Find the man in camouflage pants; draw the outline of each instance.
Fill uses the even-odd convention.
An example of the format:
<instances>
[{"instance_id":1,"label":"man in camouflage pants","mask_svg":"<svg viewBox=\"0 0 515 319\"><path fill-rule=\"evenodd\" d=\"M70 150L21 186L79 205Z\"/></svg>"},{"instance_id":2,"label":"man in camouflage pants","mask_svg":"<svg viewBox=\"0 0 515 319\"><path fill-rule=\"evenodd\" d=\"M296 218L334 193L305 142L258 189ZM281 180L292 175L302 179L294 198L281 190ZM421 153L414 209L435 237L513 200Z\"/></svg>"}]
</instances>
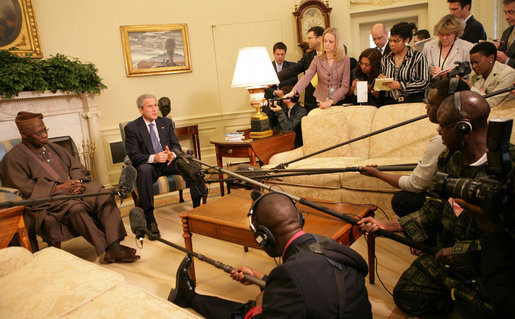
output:
<instances>
[{"instance_id":1,"label":"man in camouflage pants","mask_svg":"<svg viewBox=\"0 0 515 319\"><path fill-rule=\"evenodd\" d=\"M409 315L460 318L489 318L494 316L492 306L480 291L480 259L481 249L479 241L484 232L479 223L459 206L453 198L438 192L435 177L429 191L429 195L421 210L405 216L396 221L382 221L364 217L359 223L362 231L373 232L380 228L391 231L401 231L417 242L425 241L430 235L436 236L438 252L435 256L425 254L416 259L400 278L394 290L394 298L396 305ZM439 132L447 149L439 155L437 170L455 178L478 178L486 175L487 158L486 153L487 119L491 108L482 97L470 91L456 92L460 97L451 96L442 102L438 111ZM515 157L514 149L510 148L512 161Z\"/></svg>"}]
</instances>

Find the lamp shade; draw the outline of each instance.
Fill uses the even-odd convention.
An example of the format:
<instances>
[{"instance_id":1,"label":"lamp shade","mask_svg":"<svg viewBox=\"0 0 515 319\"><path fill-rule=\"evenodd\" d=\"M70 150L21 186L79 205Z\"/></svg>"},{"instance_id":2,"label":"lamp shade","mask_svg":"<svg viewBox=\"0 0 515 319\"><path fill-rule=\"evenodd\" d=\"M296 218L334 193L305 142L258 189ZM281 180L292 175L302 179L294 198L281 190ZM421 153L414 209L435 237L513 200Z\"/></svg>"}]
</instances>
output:
<instances>
[{"instance_id":1,"label":"lamp shade","mask_svg":"<svg viewBox=\"0 0 515 319\"><path fill-rule=\"evenodd\" d=\"M267 51L265 47L247 47L239 50L238 56L231 87L258 88L273 84L279 84L278 78L271 62Z\"/></svg>"}]
</instances>

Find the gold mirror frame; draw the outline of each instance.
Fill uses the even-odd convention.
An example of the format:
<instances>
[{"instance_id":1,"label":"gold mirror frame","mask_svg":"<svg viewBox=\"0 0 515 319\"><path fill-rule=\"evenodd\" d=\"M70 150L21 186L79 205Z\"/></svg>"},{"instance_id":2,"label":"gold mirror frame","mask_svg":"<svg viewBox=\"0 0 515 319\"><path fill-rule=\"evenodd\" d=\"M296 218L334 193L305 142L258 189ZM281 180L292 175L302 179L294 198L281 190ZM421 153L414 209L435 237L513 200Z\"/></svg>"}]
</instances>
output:
<instances>
[{"instance_id":1,"label":"gold mirror frame","mask_svg":"<svg viewBox=\"0 0 515 319\"><path fill-rule=\"evenodd\" d=\"M126 73L128 77L176 73L192 72L191 60L187 28L187 24L173 24L169 25L152 25L120 26L125 63Z\"/></svg>"},{"instance_id":2,"label":"gold mirror frame","mask_svg":"<svg viewBox=\"0 0 515 319\"><path fill-rule=\"evenodd\" d=\"M18 8L13 8L15 12L14 20L5 21L6 25L14 23L16 26L14 27L15 31L7 38L14 37L10 43L0 47L0 50L7 50L13 47L17 48L11 51L17 55L24 56L30 55L34 58L41 58L43 57L39 40L36 21L31 0L0 0L6 3L12 2L14 7ZM8 8L4 8L4 10L8 10Z\"/></svg>"}]
</instances>

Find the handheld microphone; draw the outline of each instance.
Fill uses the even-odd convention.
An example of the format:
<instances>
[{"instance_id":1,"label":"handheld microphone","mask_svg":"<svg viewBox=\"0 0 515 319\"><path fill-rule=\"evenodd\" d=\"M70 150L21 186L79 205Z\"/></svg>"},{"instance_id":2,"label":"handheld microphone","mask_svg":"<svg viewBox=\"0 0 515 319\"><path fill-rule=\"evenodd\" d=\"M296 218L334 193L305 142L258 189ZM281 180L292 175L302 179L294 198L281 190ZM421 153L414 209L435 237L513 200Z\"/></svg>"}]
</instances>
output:
<instances>
[{"instance_id":1,"label":"handheld microphone","mask_svg":"<svg viewBox=\"0 0 515 319\"><path fill-rule=\"evenodd\" d=\"M130 210L129 217L131 229L140 243L140 245L143 245L143 240L146 233L146 222L143 209L139 207L134 207L134 208Z\"/></svg>"},{"instance_id":2,"label":"handheld microphone","mask_svg":"<svg viewBox=\"0 0 515 319\"><path fill-rule=\"evenodd\" d=\"M119 179L118 186L118 191L117 193L120 198L120 204L124 202L122 201L127 198L132 191L137 178L137 170L132 165L128 165L123 168Z\"/></svg>"},{"instance_id":3,"label":"handheld microphone","mask_svg":"<svg viewBox=\"0 0 515 319\"><path fill-rule=\"evenodd\" d=\"M257 200L257 199L263 195L263 193L262 192L257 190L253 190L251 193L251 197L253 201L253 202Z\"/></svg>"}]
</instances>

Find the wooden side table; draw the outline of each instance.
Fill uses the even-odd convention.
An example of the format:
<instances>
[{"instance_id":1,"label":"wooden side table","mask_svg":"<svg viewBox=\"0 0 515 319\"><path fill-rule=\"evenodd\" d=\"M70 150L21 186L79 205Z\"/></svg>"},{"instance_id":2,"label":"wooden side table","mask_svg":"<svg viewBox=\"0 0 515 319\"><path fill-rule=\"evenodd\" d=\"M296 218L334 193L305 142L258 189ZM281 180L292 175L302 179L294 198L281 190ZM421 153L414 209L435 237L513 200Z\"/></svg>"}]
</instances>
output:
<instances>
[{"instance_id":1,"label":"wooden side table","mask_svg":"<svg viewBox=\"0 0 515 319\"><path fill-rule=\"evenodd\" d=\"M250 162L250 165L256 166L258 159L267 164L271 156L278 153L294 149L295 132L289 132L283 133L279 132L275 132L273 136L261 139L247 139L240 141L226 141L224 136L217 136L210 140L210 143L215 145L217 164L219 167L223 167L222 157L241 158L249 158ZM225 196L224 187L224 183L220 181L220 188L221 196ZM219 174L219 178L223 180L223 174Z\"/></svg>"},{"instance_id":2,"label":"wooden side table","mask_svg":"<svg viewBox=\"0 0 515 319\"><path fill-rule=\"evenodd\" d=\"M201 160L200 144L199 140L198 125L189 125L191 126L177 127L175 128L175 132L178 137L188 136L192 136L193 148L194 154L197 159Z\"/></svg>"},{"instance_id":3,"label":"wooden side table","mask_svg":"<svg viewBox=\"0 0 515 319\"><path fill-rule=\"evenodd\" d=\"M15 233L18 233L20 239L21 245L27 249L32 252L28 234L23 217L24 206L17 206L9 208L0 210L0 248L4 248L8 246Z\"/></svg>"}]
</instances>

